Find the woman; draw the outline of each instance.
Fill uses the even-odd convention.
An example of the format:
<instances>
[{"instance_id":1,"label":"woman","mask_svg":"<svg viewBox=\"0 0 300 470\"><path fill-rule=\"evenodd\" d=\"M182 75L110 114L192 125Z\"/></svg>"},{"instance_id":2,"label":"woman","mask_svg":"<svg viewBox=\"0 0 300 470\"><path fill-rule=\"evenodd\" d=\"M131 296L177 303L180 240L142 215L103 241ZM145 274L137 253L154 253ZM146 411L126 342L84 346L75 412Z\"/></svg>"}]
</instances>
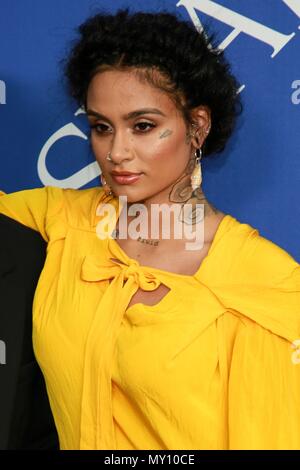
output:
<instances>
[{"instance_id":1,"label":"woman","mask_svg":"<svg viewBox=\"0 0 300 470\"><path fill-rule=\"evenodd\" d=\"M201 188L201 157L223 150L240 110L237 92L238 86L222 53L211 47L205 35L169 13L130 13L122 9L114 15L98 14L80 27L80 36L67 60L66 71L71 94L85 108L91 129L90 139L93 151L102 171L102 188L79 190L46 187L4 195L0 199L1 212L38 231L48 243L47 257L35 294L33 309L33 342L35 354L43 373L62 449L294 449L300 447L300 369L295 342L300 336L300 266L288 253L260 235L256 229L214 208L206 199ZM163 214L171 207L181 208L172 219L174 223L166 237L162 217L155 218L154 204L165 204ZM134 204L138 204L143 220L141 236L134 224L137 220ZM144 229L148 225L158 229L154 237ZM179 228L192 228L180 237L175 236ZM198 245L191 246L191 231Z\"/></svg>"}]
</instances>

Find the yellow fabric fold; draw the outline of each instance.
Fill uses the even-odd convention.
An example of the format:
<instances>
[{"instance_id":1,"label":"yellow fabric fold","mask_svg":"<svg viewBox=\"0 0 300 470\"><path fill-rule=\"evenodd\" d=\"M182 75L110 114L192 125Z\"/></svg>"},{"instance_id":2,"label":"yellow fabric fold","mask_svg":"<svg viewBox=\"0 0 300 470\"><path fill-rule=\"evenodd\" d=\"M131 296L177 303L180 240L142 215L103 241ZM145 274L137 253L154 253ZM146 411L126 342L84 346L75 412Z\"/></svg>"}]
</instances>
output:
<instances>
[{"instance_id":1,"label":"yellow fabric fold","mask_svg":"<svg viewBox=\"0 0 300 470\"><path fill-rule=\"evenodd\" d=\"M236 219L231 217L228 222L227 236L220 237L212 255L204 260L202 268L197 278L208 286L224 306L225 308L240 313L281 337L291 341L300 335L300 265L290 254L271 241L259 235L258 230L245 223L241 224Z\"/></svg>"},{"instance_id":2,"label":"yellow fabric fold","mask_svg":"<svg viewBox=\"0 0 300 470\"><path fill-rule=\"evenodd\" d=\"M80 449L117 449L114 432L111 390L111 374L114 349L120 326L127 306L133 294L140 288L146 291L152 291L160 285L160 281L146 269L142 267L134 259L127 265L119 260L99 264L92 256L86 256L82 265L81 276L83 280L93 282L109 279L113 279L102 298L95 313L95 317L88 336L85 353L84 378L84 385L82 399ZM103 345L99 351L99 344ZM96 430L94 427L96 422Z\"/></svg>"}]
</instances>

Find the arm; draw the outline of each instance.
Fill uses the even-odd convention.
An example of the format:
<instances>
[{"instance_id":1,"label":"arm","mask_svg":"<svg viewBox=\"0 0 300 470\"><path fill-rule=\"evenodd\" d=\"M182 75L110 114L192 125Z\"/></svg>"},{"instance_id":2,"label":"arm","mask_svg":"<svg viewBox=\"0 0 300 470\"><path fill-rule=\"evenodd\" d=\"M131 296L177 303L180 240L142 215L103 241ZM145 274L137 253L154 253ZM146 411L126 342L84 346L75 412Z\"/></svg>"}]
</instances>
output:
<instances>
[{"instance_id":1,"label":"arm","mask_svg":"<svg viewBox=\"0 0 300 470\"><path fill-rule=\"evenodd\" d=\"M47 223L48 219L55 215L61 208L63 204L63 189L50 186L45 187L19 191L14 193L6 194L0 191L0 213L1 213L32 229L38 231L42 236L45 241L48 241Z\"/></svg>"}]
</instances>

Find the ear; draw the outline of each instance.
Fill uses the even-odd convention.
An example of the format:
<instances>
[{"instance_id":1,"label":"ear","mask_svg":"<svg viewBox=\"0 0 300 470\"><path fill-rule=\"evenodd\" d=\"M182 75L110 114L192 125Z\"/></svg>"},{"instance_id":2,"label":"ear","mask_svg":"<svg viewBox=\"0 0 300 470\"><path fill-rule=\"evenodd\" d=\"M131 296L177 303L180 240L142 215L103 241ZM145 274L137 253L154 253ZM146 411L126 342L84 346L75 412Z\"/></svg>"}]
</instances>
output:
<instances>
[{"instance_id":1,"label":"ear","mask_svg":"<svg viewBox=\"0 0 300 470\"><path fill-rule=\"evenodd\" d=\"M191 115L192 117L192 123L190 131L192 135L191 142L195 148L200 148L203 144L209 133L211 126L211 113L210 108L202 104L200 107L194 108Z\"/></svg>"}]
</instances>

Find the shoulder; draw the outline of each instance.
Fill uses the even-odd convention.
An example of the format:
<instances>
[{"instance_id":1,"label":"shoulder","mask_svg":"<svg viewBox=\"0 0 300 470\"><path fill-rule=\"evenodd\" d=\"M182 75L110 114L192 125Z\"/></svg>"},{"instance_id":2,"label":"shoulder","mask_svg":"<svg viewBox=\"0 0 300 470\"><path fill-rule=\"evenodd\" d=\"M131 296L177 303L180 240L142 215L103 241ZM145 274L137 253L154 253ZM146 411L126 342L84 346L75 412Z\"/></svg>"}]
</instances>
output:
<instances>
[{"instance_id":1,"label":"shoulder","mask_svg":"<svg viewBox=\"0 0 300 470\"><path fill-rule=\"evenodd\" d=\"M230 215L223 219L221 228L212 251L201 271L201 281L205 283L225 307L250 321L249 325L253 322L277 335L292 341L300 335L300 265L288 252L270 240L260 235L258 229L246 223L242 223Z\"/></svg>"},{"instance_id":2,"label":"shoulder","mask_svg":"<svg viewBox=\"0 0 300 470\"><path fill-rule=\"evenodd\" d=\"M61 189L62 193L61 193L64 205L65 215L69 224L74 227L79 227L88 229L94 227L95 223L97 209L98 205L105 197L104 191L101 186L85 189L75 189L69 188ZM60 188L52 188L54 191Z\"/></svg>"},{"instance_id":3,"label":"shoulder","mask_svg":"<svg viewBox=\"0 0 300 470\"><path fill-rule=\"evenodd\" d=\"M223 268L214 272L214 280L217 282L243 283L260 285L258 284L273 286L277 285L282 287L286 280L295 270L299 270L300 265L287 251L269 239L261 235L258 229L250 224L241 222L230 214L226 214L221 220L218 225L210 262L214 265Z\"/></svg>"},{"instance_id":4,"label":"shoulder","mask_svg":"<svg viewBox=\"0 0 300 470\"><path fill-rule=\"evenodd\" d=\"M294 273L299 272L300 266L298 262L283 248L269 239L261 235L258 230L247 224L241 224L241 226L245 225L246 229L240 231L239 235L240 247L240 262L238 266L240 270L241 280L245 279L245 282L252 282L257 285L267 285L271 287L283 289L292 287L291 280ZM296 281L296 276L292 279Z\"/></svg>"}]
</instances>

